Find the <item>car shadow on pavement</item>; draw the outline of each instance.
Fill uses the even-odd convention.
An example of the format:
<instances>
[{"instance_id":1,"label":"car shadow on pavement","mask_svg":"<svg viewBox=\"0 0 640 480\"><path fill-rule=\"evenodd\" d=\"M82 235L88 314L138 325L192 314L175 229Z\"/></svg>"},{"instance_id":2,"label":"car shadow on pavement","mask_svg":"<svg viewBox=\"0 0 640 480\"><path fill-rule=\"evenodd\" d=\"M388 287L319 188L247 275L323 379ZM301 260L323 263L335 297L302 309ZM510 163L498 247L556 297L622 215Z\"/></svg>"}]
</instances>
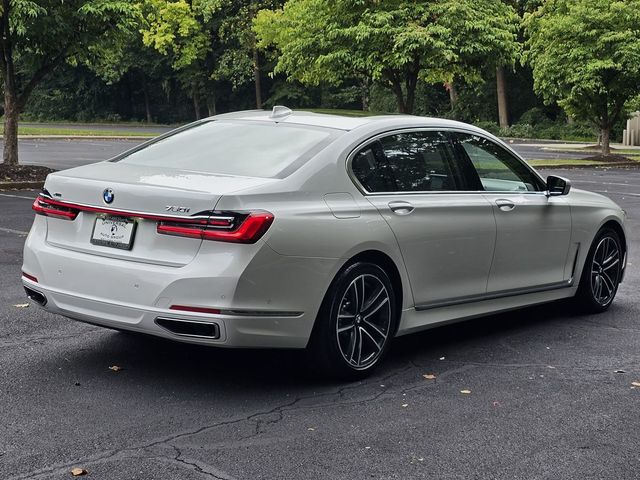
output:
<instances>
[{"instance_id":1,"label":"car shadow on pavement","mask_svg":"<svg viewBox=\"0 0 640 480\"><path fill-rule=\"evenodd\" d=\"M166 388L179 389L196 393L240 389L246 394L262 391L266 388L279 390L325 388L346 383L321 378L306 366L307 358L302 351L286 350L224 349L180 343L144 335L90 328L85 334L86 338L81 348L71 351L56 351L41 361L55 365L65 364L77 378L84 379L106 374L109 367L118 366L123 370L117 372L125 382L152 384ZM436 365L440 355L453 353L467 361L485 361L487 353L495 354L496 350L504 347L504 340L515 335L527 337L541 335L558 322L571 322L576 316L563 302L557 302L444 326L397 338L383 364L371 378L361 383L373 383L418 362L422 366Z\"/></svg>"}]
</instances>

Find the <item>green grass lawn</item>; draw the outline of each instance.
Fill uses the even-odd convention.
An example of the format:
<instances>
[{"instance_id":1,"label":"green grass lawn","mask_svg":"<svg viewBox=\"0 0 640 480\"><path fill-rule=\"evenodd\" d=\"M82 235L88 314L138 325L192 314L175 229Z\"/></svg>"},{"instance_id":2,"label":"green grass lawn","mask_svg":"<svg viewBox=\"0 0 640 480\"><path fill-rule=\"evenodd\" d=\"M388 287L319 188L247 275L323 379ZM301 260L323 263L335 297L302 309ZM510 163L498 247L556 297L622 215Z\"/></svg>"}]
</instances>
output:
<instances>
[{"instance_id":1,"label":"green grass lawn","mask_svg":"<svg viewBox=\"0 0 640 480\"><path fill-rule=\"evenodd\" d=\"M108 130L101 130L66 128L31 127L22 127L18 126L18 134L23 135L42 136L46 135L67 136L85 136L89 137L96 136L113 136L136 137L147 138L154 137L155 135L143 132L140 132L124 130L120 131ZM3 134L3 127L0 126L0 134Z\"/></svg>"},{"instance_id":2,"label":"green grass lawn","mask_svg":"<svg viewBox=\"0 0 640 480\"><path fill-rule=\"evenodd\" d=\"M532 159L527 161L527 163L534 167L548 167L571 166L614 166L618 164L618 162L602 162L597 160L579 159ZM629 161L636 161L640 166L640 157L635 158L629 158Z\"/></svg>"},{"instance_id":3,"label":"green grass lawn","mask_svg":"<svg viewBox=\"0 0 640 480\"><path fill-rule=\"evenodd\" d=\"M557 147L552 146L548 147L542 147L543 150L548 151L566 152L599 154L600 150L598 149L581 147L583 148L569 147ZM640 149L631 149L619 148L611 147L611 154L630 155L640 155Z\"/></svg>"}]
</instances>

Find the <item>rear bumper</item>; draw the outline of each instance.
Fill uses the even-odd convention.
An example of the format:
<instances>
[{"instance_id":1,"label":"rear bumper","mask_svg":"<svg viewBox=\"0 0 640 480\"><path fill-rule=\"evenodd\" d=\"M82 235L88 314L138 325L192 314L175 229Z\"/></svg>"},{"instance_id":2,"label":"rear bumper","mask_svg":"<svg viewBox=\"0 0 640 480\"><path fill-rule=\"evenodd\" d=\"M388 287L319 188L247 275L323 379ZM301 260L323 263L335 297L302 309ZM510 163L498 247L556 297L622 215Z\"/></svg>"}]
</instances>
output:
<instances>
[{"instance_id":1,"label":"rear bumper","mask_svg":"<svg viewBox=\"0 0 640 480\"><path fill-rule=\"evenodd\" d=\"M278 312L274 314L262 312L255 315L247 314L236 315L228 314L205 314L177 312L173 310L112 303L97 299L78 296L48 288L23 278L22 282L26 288L42 295L46 301L40 305L44 310L76 320L105 327L148 334L178 341L196 344L226 347L265 348L304 348L307 344L313 321L306 312ZM215 335L209 337L173 332L162 326L163 322L157 319L191 322L215 326Z\"/></svg>"},{"instance_id":2,"label":"rear bumper","mask_svg":"<svg viewBox=\"0 0 640 480\"><path fill-rule=\"evenodd\" d=\"M282 256L263 242L247 245L204 242L195 258L187 265L176 267L136 262L66 249L47 243L43 218L38 216L25 244L23 271L36 278L37 282L22 276L23 284L46 297L45 310L81 321L112 328L146 333L183 342L232 347L265 348L303 348L307 345L323 296L341 263L335 259ZM208 338L180 335L158 324L158 318L180 321L204 322L216 325L217 334ZM172 310L171 305L179 305L220 310L221 314L201 313Z\"/></svg>"}]
</instances>

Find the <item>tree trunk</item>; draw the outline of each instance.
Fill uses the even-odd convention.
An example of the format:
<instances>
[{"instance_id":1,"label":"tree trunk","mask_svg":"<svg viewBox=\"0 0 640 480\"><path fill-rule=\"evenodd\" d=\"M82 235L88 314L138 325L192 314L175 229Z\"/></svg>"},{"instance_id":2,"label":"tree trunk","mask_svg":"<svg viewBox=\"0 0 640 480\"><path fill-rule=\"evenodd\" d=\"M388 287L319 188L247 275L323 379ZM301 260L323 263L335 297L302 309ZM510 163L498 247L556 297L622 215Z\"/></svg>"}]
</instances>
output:
<instances>
[{"instance_id":1,"label":"tree trunk","mask_svg":"<svg viewBox=\"0 0 640 480\"><path fill-rule=\"evenodd\" d=\"M610 150L610 137L611 127L601 127L601 154L605 156L610 155L611 151Z\"/></svg>"},{"instance_id":2,"label":"tree trunk","mask_svg":"<svg viewBox=\"0 0 640 480\"><path fill-rule=\"evenodd\" d=\"M454 110L457 104L458 100L458 94L455 85L453 81L446 83L445 85L448 91L450 99L451 110Z\"/></svg>"},{"instance_id":3,"label":"tree trunk","mask_svg":"<svg viewBox=\"0 0 640 480\"><path fill-rule=\"evenodd\" d=\"M4 105L5 110L4 115L4 128L3 139L4 143L3 160L5 165L18 165L18 122L20 111L17 99L15 93L10 85L12 81L5 81L4 88Z\"/></svg>"},{"instance_id":4,"label":"tree trunk","mask_svg":"<svg viewBox=\"0 0 640 480\"><path fill-rule=\"evenodd\" d=\"M146 79L143 79L142 85L143 87L143 92L145 108L146 118L147 123L151 123L153 122L150 105L148 90Z\"/></svg>"},{"instance_id":5,"label":"tree trunk","mask_svg":"<svg viewBox=\"0 0 640 480\"><path fill-rule=\"evenodd\" d=\"M195 115L196 120L200 120L201 116L200 111L200 107L198 95L195 86L192 91L193 103Z\"/></svg>"},{"instance_id":6,"label":"tree trunk","mask_svg":"<svg viewBox=\"0 0 640 480\"><path fill-rule=\"evenodd\" d=\"M253 56L254 78L255 88L256 108L261 110L262 106L261 86L260 69L259 58L257 49L255 47L253 50Z\"/></svg>"},{"instance_id":7,"label":"tree trunk","mask_svg":"<svg viewBox=\"0 0 640 480\"><path fill-rule=\"evenodd\" d=\"M392 81L391 84L391 88L396 98L399 113L408 113L406 104L404 96L400 82Z\"/></svg>"},{"instance_id":8,"label":"tree trunk","mask_svg":"<svg viewBox=\"0 0 640 480\"><path fill-rule=\"evenodd\" d=\"M207 97L207 107L209 116L215 116L216 114L216 103L215 98Z\"/></svg>"},{"instance_id":9,"label":"tree trunk","mask_svg":"<svg viewBox=\"0 0 640 480\"><path fill-rule=\"evenodd\" d=\"M500 66L496 68L496 76L497 96L499 120L499 124L501 128L509 128L508 109L506 91L506 81L505 76L504 67Z\"/></svg>"},{"instance_id":10,"label":"tree trunk","mask_svg":"<svg viewBox=\"0 0 640 480\"><path fill-rule=\"evenodd\" d=\"M361 99L362 111L369 111L370 105L370 99L371 83L369 78L365 77L360 79L359 83Z\"/></svg>"}]
</instances>

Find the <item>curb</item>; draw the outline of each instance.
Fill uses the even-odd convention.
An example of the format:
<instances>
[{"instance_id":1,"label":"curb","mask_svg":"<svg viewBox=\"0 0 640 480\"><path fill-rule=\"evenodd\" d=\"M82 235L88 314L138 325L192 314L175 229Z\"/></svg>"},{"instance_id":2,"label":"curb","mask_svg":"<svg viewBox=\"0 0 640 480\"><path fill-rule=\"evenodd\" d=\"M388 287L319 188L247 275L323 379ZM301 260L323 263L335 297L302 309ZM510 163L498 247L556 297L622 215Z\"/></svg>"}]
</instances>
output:
<instances>
[{"instance_id":1,"label":"curb","mask_svg":"<svg viewBox=\"0 0 640 480\"><path fill-rule=\"evenodd\" d=\"M24 181L22 182L0 182L0 190L26 189L42 189L44 185L45 181Z\"/></svg>"}]
</instances>

